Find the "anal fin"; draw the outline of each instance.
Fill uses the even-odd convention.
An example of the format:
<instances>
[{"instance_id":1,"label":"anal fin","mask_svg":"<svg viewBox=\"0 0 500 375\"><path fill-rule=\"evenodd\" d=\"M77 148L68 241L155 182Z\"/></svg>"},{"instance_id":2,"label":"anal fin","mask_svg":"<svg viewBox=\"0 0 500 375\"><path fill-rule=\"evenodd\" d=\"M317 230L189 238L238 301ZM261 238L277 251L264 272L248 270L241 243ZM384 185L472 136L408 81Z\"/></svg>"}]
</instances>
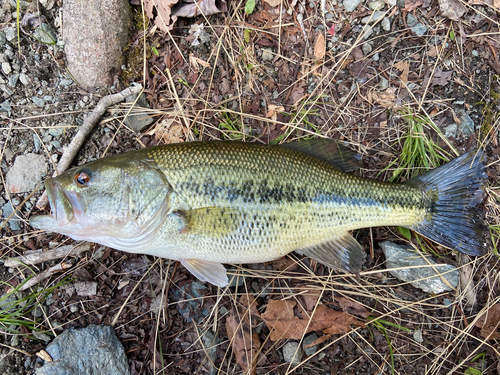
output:
<instances>
[{"instance_id":1,"label":"anal fin","mask_svg":"<svg viewBox=\"0 0 500 375\"><path fill-rule=\"evenodd\" d=\"M356 273L360 271L365 259L365 253L362 247L347 231L345 234L323 243L307 248L295 250L300 254L307 256L327 266L346 272Z\"/></svg>"},{"instance_id":2,"label":"anal fin","mask_svg":"<svg viewBox=\"0 0 500 375\"><path fill-rule=\"evenodd\" d=\"M181 259L180 262L185 267L195 276L201 281L205 282L206 281L217 286L221 287L225 287L228 283L228 279L225 267L221 263L205 261L197 259Z\"/></svg>"}]
</instances>

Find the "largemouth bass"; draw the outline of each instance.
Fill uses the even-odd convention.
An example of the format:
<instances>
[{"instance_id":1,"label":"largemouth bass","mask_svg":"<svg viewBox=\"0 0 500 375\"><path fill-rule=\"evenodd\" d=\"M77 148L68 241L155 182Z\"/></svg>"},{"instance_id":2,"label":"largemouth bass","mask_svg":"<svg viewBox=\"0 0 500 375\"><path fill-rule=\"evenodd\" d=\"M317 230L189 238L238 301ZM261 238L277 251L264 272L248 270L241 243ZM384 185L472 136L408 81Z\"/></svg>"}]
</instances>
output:
<instances>
[{"instance_id":1,"label":"largemouth bass","mask_svg":"<svg viewBox=\"0 0 500 375\"><path fill-rule=\"evenodd\" d=\"M294 251L342 271L360 272L365 256L364 250L348 231L366 227L395 225L410 228L444 246L472 255L481 255L488 251L488 234L477 205L482 201L482 184L485 177L484 154L480 151L470 152L438 168L404 183L391 183L358 177L347 173L357 161L334 140L317 139L273 146L236 142L198 142L163 145L105 158L71 169L56 177L44 181L53 215L31 217L32 227L67 235L76 240L86 240L128 252L148 254L179 261L198 278L221 287L227 285L228 280L223 263L251 263L271 261Z\"/></svg>"}]
</instances>

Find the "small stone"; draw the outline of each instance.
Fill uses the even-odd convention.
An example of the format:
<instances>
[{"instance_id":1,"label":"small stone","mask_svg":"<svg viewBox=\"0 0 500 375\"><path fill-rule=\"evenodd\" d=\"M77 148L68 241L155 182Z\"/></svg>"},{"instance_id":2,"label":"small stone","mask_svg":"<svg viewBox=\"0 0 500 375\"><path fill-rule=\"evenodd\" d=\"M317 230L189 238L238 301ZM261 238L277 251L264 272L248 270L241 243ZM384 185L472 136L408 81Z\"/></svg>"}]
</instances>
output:
<instances>
[{"instance_id":1,"label":"small stone","mask_svg":"<svg viewBox=\"0 0 500 375\"><path fill-rule=\"evenodd\" d=\"M416 329L413 335L413 336L416 342L421 343L423 343L424 339L423 338L421 329Z\"/></svg>"},{"instance_id":2,"label":"small stone","mask_svg":"<svg viewBox=\"0 0 500 375\"><path fill-rule=\"evenodd\" d=\"M34 337L39 340L47 343L51 341L53 339L50 336L42 332L33 332Z\"/></svg>"},{"instance_id":3,"label":"small stone","mask_svg":"<svg viewBox=\"0 0 500 375\"><path fill-rule=\"evenodd\" d=\"M55 140L53 141L51 141L52 146L57 150L60 150L61 148L61 143L59 141Z\"/></svg>"},{"instance_id":4,"label":"small stone","mask_svg":"<svg viewBox=\"0 0 500 375\"><path fill-rule=\"evenodd\" d=\"M70 311L71 313L75 313L79 312L79 307L76 305L71 305L70 307Z\"/></svg>"},{"instance_id":5,"label":"small stone","mask_svg":"<svg viewBox=\"0 0 500 375\"><path fill-rule=\"evenodd\" d=\"M11 65L7 62L2 62L1 67L2 71L5 75L9 75L12 71Z\"/></svg>"},{"instance_id":6,"label":"small stone","mask_svg":"<svg viewBox=\"0 0 500 375\"><path fill-rule=\"evenodd\" d=\"M447 138L451 138L455 139L457 135L458 129L458 128L457 124L452 124L444 128L445 136Z\"/></svg>"},{"instance_id":7,"label":"small stone","mask_svg":"<svg viewBox=\"0 0 500 375\"><path fill-rule=\"evenodd\" d=\"M290 363L293 365L297 365L301 362L302 358L302 353L297 342L293 341L289 341L289 342L285 344L282 350L283 350L283 355L285 362Z\"/></svg>"},{"instance_id":8,"label":"small stone","mask_svg":"<svg viewBox=\"0 0 500 375\"><path fill-rule=\"evenodd\" d=\"M68 125L64 123L60 123L56 125L49 128L48 133L53 136L55 137L59 137L64 131L64 128L68 126Z\"/></svg>"},{"instance_id":9,"label":"small stone","mask_svg":"<svg viewBox=\"0 0 500 375\"><path fill-rule=\"evenodd\" d=\"M19 155L15 160L13 167L8 172L6 178L6 183L7 191L12 194L31 192L37 184L41 182L41 177L47 173L48 168L44 157L40 155L30 153L25 155Z\"/></svg>"},{"instance_id":10,"label":"small stone","mask_svg":"<svg viewBox=\"0 0 500 375\"><path fill-rule=\"evenodd\" d=\"M317 333L312 332L304 337L302 344L304 352L307 356L311 356L311 355L315 354L318 348L318 344L311 347L307 346L319 338L316 334Z\"/></svg>"},{"instance_id":11,"label":"small stone","mask_svg":"<svg viewBox=\"0 0 500 375\"><path fill-rule=\"evenodd\" d=\"M38 135L37 134L33 134L33 138L35 151L37 154L39 151L41 146L41 142Z\"/></svg>"},{"instance_id":12,"label":"small stone","mask_svg":"<svg viewBox=\"0 0 500 375\"><path fill-rule=\"evenodd\" d=\"M381 11L374 11L371 16L367 16L362 19L361 22L364 24L371 24L376 22L380 19L384 17L385 13Z\"/></svg>"},{"instance_id":13,"label":"small stone","mask_svg":"<svg viewBox=\"0 0 500 375\"><path fill-rule=\"evenodd\" d=\"M10 112L12 109L12 105L9 100L5 100L4 102L0 103L0 110L6 112Z\"/></svg>"},{"instance_id":14,"label":"small stone","mask_svg":"<svg viewBox=\"0 0 500 375\"><path fill-rule=\"evenodd\" d=\"M15 87L19 78L20 74L17 74L17 73L10 76L9 75L8 82L9 86L14 87Z\"/></svg>"},{"instance_id":15,"label":"small stone","mask_svg":"<svg viewBox=\"0 0 500 375\"><path fill-rule=\"evenodd\" d=\"M125 124L134 130L134 131L139 132L154 122L154 118L148 115L146 111L142 110L145 108L149 109L150 106L145 95L141 94L136 102L137 95L132 95L126 98L127 103L135 103L134 107L129 115L124 120ZM82 108L87 104L82 100L80 101Z\"/></svg>"},{"instance_id":16,"label":"small stone","mask_svg":"<svg viewBox=\"0 0 500 375\"><path fill-rule=\"evenodd\" d=\"M389 18L385 17L381 20L381 26L384 31L390 31L391 29L391 23Z\"/></svg>"},{"instance_id":17,"label":"small stone","mask_svg":"<svg viewBox=\"0 0 500 375\"><path fill-rule=\"evenodd\" d=\"M15 215L14 214L8 222L8 224L11 230L14 231L20 230L19 221L20 219ZM10 202L8 202L3 205L2 210L3 210L3 214L4 220L8 218L13 214L14 210Z\"/></svg>"},{"instance_id":18,"label":"small stone","mask_svg":"<svg viewBox=\"0 0 500 375\"><path fill-rule=\"evenodd\" d=\"M12 347L16 347L19 346L20 342L20 335L15 334L11 337L10 344Z\"/></svg>"},{"instance_id":19,"label":"small stone","mask_svg":"<svg viewBox=\"0 0 500 375\"><path fill-rule=\"evenodd\" d=\"M403 281L408 282L415 287L420 289L428 293L438 294L447 291L453 290L458 284L459 275L458 270L454 266L447 264L437 264L430 256L423 254L417 254L411 247L398 245L389 241L385 241L380 244L386 258L386 267L393 276ZM445 283L442 278L448 281Z\"/></svg>"},{"instance_id":20,"label":"small stone","mask_svg":"<svg viewBox=\"0 0 500 375\"><path fill-rule=\"evenodd\" d=\"M378 83L379 89L381 91L385 91L389 86L389 82L386 78L382 77L380 79L379 85Z\"/></svg>"},{"instance_id":21,"label":"small stone","mask_svg":"<svg viewBox=\"0 0 500 375\"><path fill-rule=\"evenodd\" d=\"M407 25L410 27L414 26L418 23L418 19L411 13L408 13L407 18Z\"/></svg>"},{"instance_id":22,"label":"small stone","mask_svg":"<svg viewBox=\"0 0 500 375\"><path fill-rule=\"evenodd\" d=\"M6 42L7 41L5 33L2 31L0 31L0 45L4 45Z\"/></svg>"},{"instance_id":23,"label":"small stone","mask_svg":"<svg viewBox=\"0 0 500 375\"><path fill-rule=\"evenodd\" d=\"M396 6L397 2L397 0L385 0L386 3L391 7Z\"/></svg>"},{"instance_id":24,"label":"small stone","mask_svg":"<svg viewBox=\"0 0 500 375\"><path fill-rule=\"evenodd\" d=\"M262 60L265 61L273 61L274 57L274 55L272 52L272 48L268 48L270 47L266 48L262 48Z\"/></svg>"},{"instance_id":25,"label":"small stone","mask_svg":"<svg viewBox=\"0 0 500 375\"><path fill-rule=\"evenodd\" d=\"M77 294L78 295L82 297L95 296L97 293L97 282L93 281L80 281L82 282L77 282L74 284L75 290Z\"/></svg>"},{"instance_id":26,"label":"small stone","mask_svg":"<svg viewBox=\"0 0 500 375\"><path fill-rule=\"evenodd\" d=\"M372 52L373 47L372 47L370 43L363 43L362 48L362 52L363 50L364 55L367 55Z\"/></svg>"},{"instance_id":27,"label":"small stone","mask_svg":"<svg viewBox=\"0 0 500 375\"><path fill-rule=\"evenodd\" d=\"M67 79L63 78L59 81L59 85L63 87L65 87L69 86L74 82L70 79Z\"/></svg>"},{"instance_id":28,"label":"small stone","mask_svg":"<svg viewBox=\"0 0 500 375\"><path fill-rule=\"evenodd\" d=\"M428 29L426 26L421 23L417 23L415 26L411 27L411 30L415 35L420 36L424 36L426 33Z\"/></svg>"},{"instance_id":29,"label":"small stone","mask_svg":"<svg viewBox=\"0 0 500 375\"><path fill-rule=\"evenodd\" d=\"M361 0L344 0L343 2L343 6L346 12L353 12L358 6L361 2Z\"/></svg>"},{"instance_id":30,"label":"small stone","mask_svg":"<svg viewBox=\"0 0 500 375\"><path fill-rule=\"evenodd\" d=\"M53 100L53 96L49 95L45 95L43 98L44 101L47 102L51 102Z\"/></svg>"},{"instance_id":31,"label":"small stone","mask_svg":"<svg viewBox=\"0 0 500 375\"><path fill-rule=\"evenodd\" d=\"M30 83L30 79L27 74L23 73L22 72L19 76L19 80L20 80L22 84L26 86L27 85Z\"/></svg>"},{"instance_id":32,"label":"small stone","mask_svg":"<svg viewBox=\"0 0 500 375\"><path fill-rule=\"evenodd\" d=\"M385 6L385 2L384 2L380 0L376 0L371 2L368 4L368 7L372 10L376 11L377 10L382 10Z\"/></svg>"},{"instance_id":33,"label":"small stone","mask_svg":"<svg viewBox=\"0 0 500 375\"><path fill-rule=\"evenodd\" d=\"M11 42L15 42L15 39L17 39L17 31L15 27L9 27L5 29L5 34L7 41Z\"/></svg>"},{"instance_id":34,"label":"small stone","mask_svg":"<svg viewBox=\"0 0 500 375\"><path fill-rule=\"evenodd\" d=\"M479 56L479 52L476 50L472 50L471 52L474 57L478 57Z\"/></svg>"},{"instance_id":35,"label":"small stone","mask_svg":"<svg viewBox=\"0 0 500 375\"><path fill-rule=\"evenodd\" d=\"M375 62L379 61L380 57L379 53L375 53L372 57L372 60Z\"/></svg>"},{"instance_id":36,"label":"small stone","mask_svg":"<svg viewBox=\"0 0 500 375\"><path fill-rule=\"evenodd\" d=\"M43 107L45 105L45 101L41 98L36 97L32 97L32 101L36 106Z\"/></svg>"},{"instance_id":37,"label":"small stone","mask_svg":"<svg viewBox=\"0 0 500 375\"><path fill-rule=\"evenodd\" d=\"M465 136L471 136L475 131L475 127L474 122L465 110L461 109L456 112L457 116L459 120L458 124L458 130Z\"/></svg>"}]
</instances>

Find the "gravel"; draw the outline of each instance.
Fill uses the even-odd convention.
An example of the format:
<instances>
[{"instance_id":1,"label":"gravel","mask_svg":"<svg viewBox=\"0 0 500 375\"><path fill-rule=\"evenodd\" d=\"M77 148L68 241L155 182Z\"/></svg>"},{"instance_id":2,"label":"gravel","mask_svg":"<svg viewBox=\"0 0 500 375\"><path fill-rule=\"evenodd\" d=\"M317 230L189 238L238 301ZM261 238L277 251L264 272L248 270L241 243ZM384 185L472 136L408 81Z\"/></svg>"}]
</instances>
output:
<instances>
[{"instance_id":1,"label":"gravel","mask_svg":"<svg viewBox=\"0 0 500 375\"><path fill-rule=\"evenodd\" d=\"M14 165L7 174L6 179L6 183L7 191L12 194L30 192L35 188L38 183L41 183L42 177L48 172L48 167L45 158L40 155L29 153L29 154L16 157Z\"/></svg>"}]
</instances>

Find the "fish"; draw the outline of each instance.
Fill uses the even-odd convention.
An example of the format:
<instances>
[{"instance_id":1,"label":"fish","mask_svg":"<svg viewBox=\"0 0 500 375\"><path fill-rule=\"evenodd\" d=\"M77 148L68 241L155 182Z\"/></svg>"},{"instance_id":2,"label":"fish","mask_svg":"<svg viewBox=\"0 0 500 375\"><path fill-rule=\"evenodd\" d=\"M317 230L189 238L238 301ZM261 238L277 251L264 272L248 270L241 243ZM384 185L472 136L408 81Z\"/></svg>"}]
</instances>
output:
<instances>
[{"instance_id":1,"label":"fish","mask_svg":"<svg viewBox=\"0 0 500 375\"><path fill-rule=\"evenodd\" d=\"M229 285L225 264L261 263L278 259L293 251L343 272L359 273L365 260L365 250L351 234L353 230L377 226L399 226L408 228L448 248L474 256L488 253L489 235L481 207L485 177L485 153L480 150L473 150L435 169L402 183L394 183L360 177L350 173L359 166L359 159L339 141L328 139L311 139L277 145L268 145L230 141L193 142L161 145L103 158L69 170L44 182L52 213L48 215L32 216L29 221L33 228L66 235L74 239L94 242L122 251L152 255L178 261L200 280L222 287Z\"/></svg>"}]
</instances>

